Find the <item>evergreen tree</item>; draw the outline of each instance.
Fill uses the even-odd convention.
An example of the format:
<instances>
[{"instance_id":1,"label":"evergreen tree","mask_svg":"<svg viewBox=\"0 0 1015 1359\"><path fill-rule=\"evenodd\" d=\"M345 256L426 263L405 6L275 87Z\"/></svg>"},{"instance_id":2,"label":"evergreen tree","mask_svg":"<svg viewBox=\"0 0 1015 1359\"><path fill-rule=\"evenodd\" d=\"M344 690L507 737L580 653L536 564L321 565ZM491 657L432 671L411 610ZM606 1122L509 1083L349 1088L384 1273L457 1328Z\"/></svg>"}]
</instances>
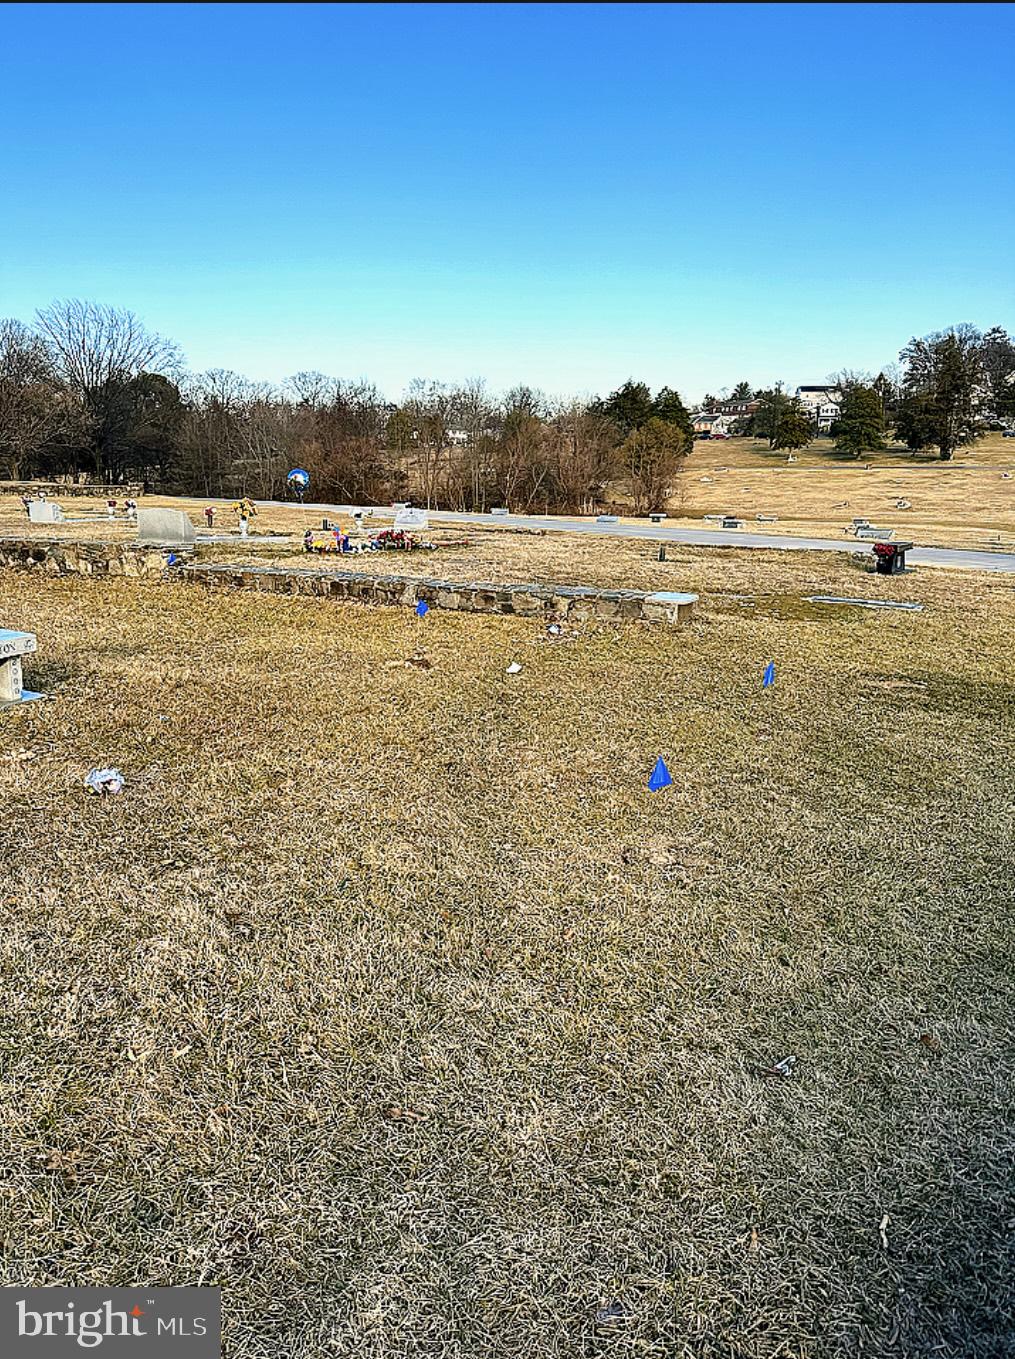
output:
<instances>
[{"instance_id":1,"label":"evergreen tree","mask_svg":"<svg viewBox=\"0 0 1015 1359\"><path fill-rule=\"evenodd\" d=\"M774 437L770 445L774 449L794 450L805 446L813 439L814 425L795 400L790 400L785 408L779 414Z\"/></svg>"},{"instance_id":2,"label":"evergreen tree","mask_svg":"<svg viewBox=\"0 0 1015 1359\"><path fill-rule=\"evenodd\" d=\"M756 394L761 406L751 419L751 432L753 436L766 439L771 449L777 446L775 442L780 421L783 416L793 406L794 402L785 391L780 382L774 388L760 391Z\"/></svg>"},{"instance_id":3,"label":"evergreen tree","mask_svg":"<svg viewBox=\"0 0 1015 1359\"><path fill-rule=\"evenodd\" d=\"M947 331L912 340L900 356L906 367L903 398L896 423L897 434L912 449L936 444L942 460L950 460L956 448L974 441L982 432L976 413L977 396L984 379L980 333L971 326L957 326Z\"/></svg>"},{"instance_id":4,"label":"evergreen tree","mask_svg":"<svg viewBox=\"0 0 1015 1359\"><path fill-rule=\"evenodd\" d=\"M858 457L865 451L885 448L885 420L883 404L878 392L873 386L856 385L847 390L842 401L840 417L832 431L836 438L836 448Z\"/></svg>"},{"instance_id":5,"label":"evergreen tree","mask_svg":"<svg viewBox=\"0 0 1015 1359\"><path fill-rule=\"evenodd\" d=\"M653 417L676 426L685 433L688 437L692 437L692 422L685 406L677 392L669 387L663 387L657 394L652 406L652 413Z\"/></svg>"},{"instance_id":6,"label":"evergreen tree","mask_svg":"<svg viewBox=\"0 0 1015 1359\"><path fill-rule=\"evenodd\" d=\"M930 393L914 393L903 398L898 408L895 431L896 437L914 452L923 449L929 449L935 444L938 425L934 399Z\"/></svg>"},{"instance_id":7,"label":"evergreen tree","mask_svg":"<svg viewBox=\"0 0 1015 1359\"><path fill-rule=\"evenodd\" d=\"M653 415L653 405L650 388L645 384L629 379L602 403L599 410L614 422L625 436L633 430L642 427Z\"/></svg>"},{"instance_id":8,"label":"evergreen tree","mask_svg":"<svg viewBox=\"0 0 1015 1359\"><path fill-rule=\"evenodd\" d=\"M734 387L730 399L734 401L750 401L753 397L753 390L748 382L742 380Z\"/></svg>"},{"instance_id":9,"label":"evergreen tree","mask_svg":"<svg viewBox=\"0 0 1015 1359\"><path fill-rule=\"evenodd\" d=\"M1015 342L1003 327L995 326L984 334L980 348L981 360L988 392L988 402L993 413L1002 416L1015 415Z\"/></svg>"},{"instance_id":10,"label":"evergreen tree","mask_svg":"<svg viewBox=\"0 0 1015 1359\"><path fill-rule=\"evenodd\" d=\"M880 372L872 384L872 390L877 394L881 407L883 418L886 426L893 420L897 409L898 399L898 391L895 385L885 372Z\"/></svg>"}]
</instances>

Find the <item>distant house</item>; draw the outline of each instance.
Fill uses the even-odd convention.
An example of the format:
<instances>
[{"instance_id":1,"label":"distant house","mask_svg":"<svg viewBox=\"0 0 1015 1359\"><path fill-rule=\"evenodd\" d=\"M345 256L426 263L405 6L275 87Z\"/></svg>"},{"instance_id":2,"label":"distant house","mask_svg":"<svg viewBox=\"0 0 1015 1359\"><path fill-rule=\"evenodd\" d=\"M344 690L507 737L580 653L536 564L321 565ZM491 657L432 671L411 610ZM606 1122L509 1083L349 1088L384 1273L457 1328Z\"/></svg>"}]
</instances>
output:
<instances>
[{"instance_id":1,"label":"distant house","mask_svg":"<svg viewBox=\"0 0 1015 1359\"><path fill-rule=\"evenodd\" d=\"M692 428L695 435L729 436L735 432L745 417L725 414L719 411L697 412L692 415Z\"/></svg>"},{"instance_id":2,"label":"distant house","mask_svg":"<svg viewBox=\"0 0 1015 1359\"><path fill-rule=\"evenodd\" d=\"M842 393L837 387L824 385L806 385L797 387L795 396L800 405L819 431L827 431L839 419L842 399Z\"/></svg>"},{"instance_id":3,"label":"distant house","mask_svg":"<svg viewBox=\"0 0 1015 1359\"><path fill-rule=\"evenodd\" d=\"M715 408L717 412L725 416L747 418L754 415L760 409L761 401L754 399L735 401L731 400L719 402Z\"/></svg>"},{"instance_id":4,"label":"distant house","mask_svg":"<svg viewBox=\"0 0 1015 1359\"><path fill-rule=\"evenodd\" d=\"M706 411L700 411L692 414L692 427L695 434L712 434L729 436L741 432L746 428L746 424L760 407L759 401L751 399L744 401L723 401Z\"/></svg>"}]
</instances>

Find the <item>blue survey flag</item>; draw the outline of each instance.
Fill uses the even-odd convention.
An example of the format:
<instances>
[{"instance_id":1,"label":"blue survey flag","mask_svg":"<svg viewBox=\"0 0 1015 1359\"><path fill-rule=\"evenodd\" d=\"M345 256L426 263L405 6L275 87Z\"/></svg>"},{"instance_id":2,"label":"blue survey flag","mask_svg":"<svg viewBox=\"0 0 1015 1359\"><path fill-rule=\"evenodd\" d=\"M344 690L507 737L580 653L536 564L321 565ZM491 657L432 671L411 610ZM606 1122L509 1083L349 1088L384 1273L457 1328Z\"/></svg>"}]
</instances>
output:
<instances>
[{"instance_id":1,"label":"blue survey flag","mask_svg":"<svg viewBox=\"0 0 1015 1359\"><path fill-rule=\"evenodd\" d=\"M771 687L775 681L775 663L770 661L765 669L763 677L763 688Z\"/></svg>"},{"instance_id":2,"label":"blue survey flag","mask_svg":"<svg viewBox=\"0 0 1015 1359\"><path fill-rule=\"evenodd\" d=\"M657 792L673 783L671 775L661 755L657 761L648 781L648 787L650 791Z\"/></svg>"},{"instance_id":3,"label":"blue survey flag","mask_svg":"<svg viewBox=\"0 0 1015 1359\"><path fill-rule=\"evenodd\" d=\"M428 604L424 601L420 600L417 605L415 611L417 616L421 618L425 616L429 610Z\"/></svg>"}]
</instances>

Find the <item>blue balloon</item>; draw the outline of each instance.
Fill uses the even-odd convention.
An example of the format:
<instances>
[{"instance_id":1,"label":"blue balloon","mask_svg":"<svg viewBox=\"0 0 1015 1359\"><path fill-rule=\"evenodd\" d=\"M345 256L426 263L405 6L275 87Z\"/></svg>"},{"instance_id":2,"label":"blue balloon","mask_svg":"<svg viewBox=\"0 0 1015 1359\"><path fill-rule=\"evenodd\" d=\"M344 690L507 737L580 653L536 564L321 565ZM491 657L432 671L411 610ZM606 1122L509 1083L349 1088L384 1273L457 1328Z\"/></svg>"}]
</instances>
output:
<instances>
[{"instance_id":1,"label":"blue balloon","mask_svg":"<svg viewBox=\"0 0 1015 1359\"><path fill-rule=\"evenodd\" d=\"M419 617L425 617L429 610L429 606L426 602L422 600L418 602L415 613Z\"/></svg>"}]
</instances>

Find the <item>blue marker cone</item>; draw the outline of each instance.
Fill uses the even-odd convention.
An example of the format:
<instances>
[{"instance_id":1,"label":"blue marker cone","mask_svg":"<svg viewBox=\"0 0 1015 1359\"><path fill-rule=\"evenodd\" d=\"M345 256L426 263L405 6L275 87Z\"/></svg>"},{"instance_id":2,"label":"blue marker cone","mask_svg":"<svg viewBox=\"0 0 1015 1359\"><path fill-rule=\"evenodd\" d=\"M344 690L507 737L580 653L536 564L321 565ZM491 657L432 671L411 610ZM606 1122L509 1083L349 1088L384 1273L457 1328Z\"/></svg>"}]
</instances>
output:
<instances>
[{"instance_id":1,"label":"blue marker cone","mask_svg":"<svg viewBox=\"0 0 1015 1359\"><path fill-rule=\"evenodd\" d=\"M673 783L670 773L662 757L659 757L648 781L648 787L650 791L657 792Z\"/></svg>"},{"instance_id":2,"label":"blue marker cone","mask_svg":"<svg viewBox=\"0 0 1015 1359\"><path fill-rule=\"evenodd\" d=\"M773 686L775 681L775 666L774 662L769 662L764 672L763 679L763 688L767 688Z\"/></svg>"},{"instance_id":3,"label":"blue marker cone","mask_svg":"<svg viewBox=\"0 0 1015 1359\"><path fill-rule=\"evenodd\" d=\"M417 605L415 610L417 617L421 618L425 617L429 610L428 604L424 601L420 600Z\"/></svg>"}]
</instances>

